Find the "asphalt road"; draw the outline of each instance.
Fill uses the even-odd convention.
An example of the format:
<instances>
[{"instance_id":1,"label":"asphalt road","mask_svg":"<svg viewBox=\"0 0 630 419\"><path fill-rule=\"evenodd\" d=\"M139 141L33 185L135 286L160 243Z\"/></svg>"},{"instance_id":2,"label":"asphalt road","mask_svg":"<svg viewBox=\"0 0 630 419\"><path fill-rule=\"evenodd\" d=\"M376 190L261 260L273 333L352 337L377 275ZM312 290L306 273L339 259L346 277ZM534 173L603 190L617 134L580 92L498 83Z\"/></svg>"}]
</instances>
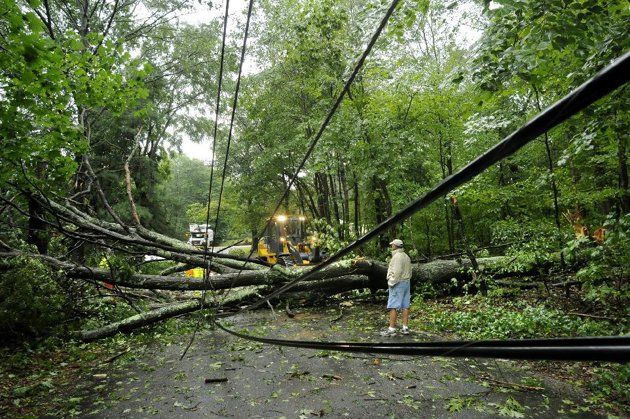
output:
<instances>
[{"instance_id":1,"label":"asphalt road","mask_svg":"<svg viewBox=\"0 0 630 419\"><path fill-rule=\"evenodd\" d=\"M184 359L178 360L190 336L183 336L178 344L167 346L155 345L138 354L133 361L104 370L107 380L94 380L94 385L104 386L107 399L83 407L93 417L237 417L310 418L319 416L336 417L540 417L558 417L568 413L571 407L580 405L582 394L568 383L555 380L532 371L526 362L517 363L500 360L389 356L340 353L270 346L239 339L219 331L203 330ZM294 319L279 311L276 316L267 310L231 319L232 328L288 339L374 341L385 339L401 339L430 340L435 338L419 332L404 337L382 338L376 334L386 319L381 304L356 303L340 312L339 306L298 310ZM598 417L583 411L579 417ZM220 381L206 384L206 379Z\"/></svg>"}]
</instances>

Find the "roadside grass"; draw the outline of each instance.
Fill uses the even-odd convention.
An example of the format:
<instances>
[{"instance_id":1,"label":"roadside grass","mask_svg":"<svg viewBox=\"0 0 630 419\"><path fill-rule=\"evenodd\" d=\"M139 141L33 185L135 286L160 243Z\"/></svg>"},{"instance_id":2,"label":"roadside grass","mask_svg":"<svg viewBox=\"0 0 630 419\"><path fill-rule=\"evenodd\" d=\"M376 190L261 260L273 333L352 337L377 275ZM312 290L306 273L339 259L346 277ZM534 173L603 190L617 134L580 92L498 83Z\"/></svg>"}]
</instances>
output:
<instances>
[{"instance_id":1,"label":"roadside grass","mask_svg":"<svg viewBox=\"0 0 630 419\"><path fill-rule=\"evenodd\" d=\"M557 300L551 299L543 303L524 293L517 298L507 298L501 293L491 294L487 297L476 295L469 295L426 300L419 296L413 300L410 324L413 329L430 331L439 334L467 340L506 339L549 337L620 335L628 333L628 320L612 321L603 319L585 318L568 313ZM597 362L593 363L583 362L519 361L523 367L543 371L563 380L572 383L589 394L582 406L567 406L566 413L578 414L593 409L603 409L623 414L630 411L630 364L624 364Z\"/></svg>"}]
</instances>

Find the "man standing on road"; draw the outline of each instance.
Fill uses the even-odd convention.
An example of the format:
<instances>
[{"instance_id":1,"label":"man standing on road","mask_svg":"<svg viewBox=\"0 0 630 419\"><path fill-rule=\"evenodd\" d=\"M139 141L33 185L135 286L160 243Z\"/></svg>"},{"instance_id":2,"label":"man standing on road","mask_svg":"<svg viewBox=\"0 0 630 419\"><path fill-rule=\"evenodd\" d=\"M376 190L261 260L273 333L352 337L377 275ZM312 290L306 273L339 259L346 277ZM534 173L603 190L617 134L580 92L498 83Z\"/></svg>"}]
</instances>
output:
<instances>
[{"instance_id":1,"label":"man standing on road","mask_svg":"<svg viewBox=\"0 0 630 419\"><path fill-rule=\"evenodd\" d=\"M394 239L390 244L392 251L392 257L388 269L387 276L389 296L387 306L389 313L389 328L381 332L382 336L396 336L397 309L402 311L402 326L401 333L405 335L409 334L408 321L409 317L410 297L410 281L412 274L412 268L409 256L404 252L403 243L400 239Z\"/></svg>"}]
</instances>

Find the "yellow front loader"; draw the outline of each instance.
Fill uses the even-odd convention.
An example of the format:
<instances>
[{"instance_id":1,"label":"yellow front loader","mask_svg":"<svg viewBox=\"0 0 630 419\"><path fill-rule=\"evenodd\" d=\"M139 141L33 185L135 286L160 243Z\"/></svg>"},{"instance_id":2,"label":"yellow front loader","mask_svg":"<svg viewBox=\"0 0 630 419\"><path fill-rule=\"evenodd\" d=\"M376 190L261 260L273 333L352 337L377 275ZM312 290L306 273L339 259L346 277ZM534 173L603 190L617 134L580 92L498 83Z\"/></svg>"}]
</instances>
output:
<instances>
[{"instance_id":1,"label":"yellow front loader","mask_svg":"<svg viewBox=\"0 0 630 419\"><path fill-rule=\"evenodd\" d=\"M279 263L285 266L304 265L308 265L313 258L313 247L308 238L306 233L305 224L306 218L303 216L296 216L278 215L270 222L263 235L258 242L257 251L258 258L271 264Z\"/></svg>"}]
</instances>

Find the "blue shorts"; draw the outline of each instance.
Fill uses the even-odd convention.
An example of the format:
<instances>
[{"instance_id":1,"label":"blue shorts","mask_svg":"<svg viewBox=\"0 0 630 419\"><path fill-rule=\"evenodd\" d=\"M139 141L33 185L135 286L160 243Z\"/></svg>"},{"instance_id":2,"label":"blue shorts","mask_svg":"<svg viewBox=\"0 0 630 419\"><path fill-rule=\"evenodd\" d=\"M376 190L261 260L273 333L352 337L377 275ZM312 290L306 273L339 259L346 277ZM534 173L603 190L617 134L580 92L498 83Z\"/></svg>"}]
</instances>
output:
<instances>
[{"instance_id":1,"label":"blue shorts","mask_svg":"<svg viewBox=\"0 0 630 419\"><path fill-rule=\"evenodd\" d=\"M405 280L396 284L392 287L389 287L389 296L387 305L387 309L408 309L410 306L410 280Z\"/></svg>"}]
</instances>

